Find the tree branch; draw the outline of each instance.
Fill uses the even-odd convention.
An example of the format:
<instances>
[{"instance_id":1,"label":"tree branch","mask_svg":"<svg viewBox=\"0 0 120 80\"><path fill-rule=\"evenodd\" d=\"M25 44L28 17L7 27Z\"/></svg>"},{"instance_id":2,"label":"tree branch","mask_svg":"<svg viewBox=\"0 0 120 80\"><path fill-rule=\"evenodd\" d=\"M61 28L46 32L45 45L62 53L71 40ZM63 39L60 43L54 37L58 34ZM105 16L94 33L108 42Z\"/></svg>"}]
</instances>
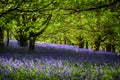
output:
<instances>
[{"instance_id":1,"label":"tree branch","mask_svg":"<svg viewBox=\"0 0 120 80\"><path fill-rule=\"evenodd\" d=\"M52 16L52 12L43 23L42 26L46 25L45 26L42 30L38 31L40 32L35 33L35 36L38 36L43 33L46 29L47 28Z\"/></svg>"},{"instance_id":2,"label":"tree branch","mask_svg":"<svg viewBox=\"0 0 120 80\"><path fill-rule=\"evenodd\" d=\"M109 32L108 32L104 34L99 36L95 42L96 43L100 43L105 41L108 37Z\"/></svg>"},{"instance_id":3,"label":"tree branch","mask_svg":"<svg viewBox=\"0 0 120 80\"><path fill-rule=\"evenodd\" d=\"M51 1L51 2L46 5L45 5L40 9L44 9L48 7L55 2L54 1L54 0Z\"/></svg>"},{"instance_id":4,"label":"tree branch","mask_svg":"<svg viewBox=\"0 0 120 80\"><path fill-rule=\"evenodd\" d=\"M13 8L14 7L12 7L5 11L1 13L0 12L0 17L2 17L2 16L11 12L17 10L17 9L19 6L18 4L17 6Z\"/></svg>"},{"instance_id":5,"label":"tree branch","mask_svg":"<svg viewBox=\"0 0 120 80\"><path fill-rule=\"evenodd\" d=\"M45 5L41 8L32 10L26 9L28 10L25 10L17 8L17 11L22 12L40 12L48 10L53 10L54 8L49 9L45 9L47 8L52 4L54 3L54 0L51 1L51 2Z\"/></svg>"},{"instance_id":6,"label":"tree branch","mask_svg":"<svg viewBox=\"0 0 120 80\"><path fill-rule=\"evenodd\" d=\"M76 13L82 11L90 11L97 10L102 8L106 8L110 7L110 6L118 3L119 1L120 3L120 0L114 0L113 2L109 4L103 5L97 7L85 9L81 10L83 9L79 9L69 8L67 10L67 8L63 10L73 11L72 12L68 14L71 14Z\"/></svg>"},{"instance_id":7,"label":"tree branch","mask_svg":"<svg viewBox=\"0 0 120 80\"><path fill-rule=\"evenodd\" d=\"M53 0L49 3L45 5L43 7L38 9L37 8L35 10L29 10L28 8L27 10L23 10L23 9L18 8L21 6L19 3L17 3L17 6L15 6L15 7L14 6L5 11L4 11L0 13L0 17L2 17L4 15L7 14L13 11L19 11L19 12L42 12L42 11L46 11L46 10L52 10L56 8L46 9L48 7L52 4L54 3L54 0ZM4 4L8 2L2 2L0 1L1 3L4 3ZM14 8L13 8L14 7Z\"/></svg>"},{"instance_id":8,"label":"tree branch","mask_svg":"<svg viewBox=\"0 0 120 80\"><path fill-rule=\"evenodd\" d=\"M115 1L109 4L100 6L93 8L86 9L85 11L95 10L103 8L106 8L119 2L120 2L120 0L115 0Z\"/></svg>"},{"instance_id":9,"label":"tree branch","mask_svg":"<svg viewBox=\"0 0 120 80\"><path fill-rule=\"evenodd\" d=\"M43 33L48 26L50 20L51 20L52 15L51 13L43 23L42 26L44 25L46 26L44 28L38 32L34 33L36 32L30 32L30 36L28 37L36 37ZM45 25L45 24L46 24L47 25Z\"/></svg>"}]
</instances>

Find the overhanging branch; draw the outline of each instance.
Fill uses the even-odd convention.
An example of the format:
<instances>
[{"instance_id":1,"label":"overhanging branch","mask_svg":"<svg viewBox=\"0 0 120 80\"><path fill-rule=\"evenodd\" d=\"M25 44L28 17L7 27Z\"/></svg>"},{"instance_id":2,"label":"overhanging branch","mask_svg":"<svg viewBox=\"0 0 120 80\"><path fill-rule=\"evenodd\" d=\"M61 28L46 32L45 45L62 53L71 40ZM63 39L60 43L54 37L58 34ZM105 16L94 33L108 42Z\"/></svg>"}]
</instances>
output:
<instances>
[{"instance_id":1,"label":"overhanging branch","mask_svg":"<svg viewBox=\"0 0 120 80\"><path fill-rule=\"evenodd\" d=\"M118 3L119 1L120 3L120 0L114 0L112 3L108 4L95 7L86 9L77 9L71 8L67 8L63 9L66 10L71 11L70 15L71 14L83 11L91 11L100 9L105 8L111 7L110 6Z\"/></svg>"},{"instance_id":2,"label":"overhanging branch","mask_svg":"<svg viewBox=\"0 0 120 80\"><path fill-rule=\"evenodd\" d=\"M2 12L0 12L0 17L2 17L4 15L9 13L13 11L24 12L41 12L50 10L54 10L56 8L47 9L50 5L54 3L54 0L51 1L51 2L45 5L41 8L37 9L39 8L33 9L30 10L30 9L23 10L25 9L20 8L21 4L19 3L18 3L14 6L10 8L9 9ZM2 4L3 2L0 1ZM6 3L5 1L4 5ZM16 5L17 5L17 6L16 7Z\"/></svg>"},{"instance_id":3,"label":"overhanging branch","mask_svg":"<svg viewBox=\"0 0 120 80\"><path fill-rule=\"evenodd\" d=\"M52 16L52 12L43 23L42 26L46 25L45 26L42 30L38 31L40 32L35 33L35 36L38 36L43 33L46 29L47 28Z\"/></svg>"},{"instance_id":4,"label":"overhanging branch","mask_svg":"<svg viewBox=\"0 0 120 80\"><path fill-rule=\"evenodd\" d=\"M47 8L52 4L54 3L54 0L51 1L51 2L45 5L41 8L31 9L32 10L28 9L26 10L17 8L17 11L22 12L40 12L48 10L53 10L54 8L49 9L45 9Z\"/></svg>"},{"instance_id":5,"label":"overhanging branch","mask_svg":"<svg viewBox=\"0 0 120 80\"><path fill-rule=\"evenodd\" d=\"M2 17L2 16L11 12L17 10L17 8L20 6L18 5L13 8L14 7L12 7L5 11L1 13L0 12L0 17Z\"/></svg>"},{"instance_id":6,"label":"overhanging branch","mask_svg":"<svg viewBox=\"0 0 120 80\"><path fill-rule=\"evenodd\" d=\"M86 9L85 11L95 10L103 8L106 8L119 2L120 2L120 0L113 0L115 1L109 4L100 6L93 8Z\"/></svg>"}]
</instances>

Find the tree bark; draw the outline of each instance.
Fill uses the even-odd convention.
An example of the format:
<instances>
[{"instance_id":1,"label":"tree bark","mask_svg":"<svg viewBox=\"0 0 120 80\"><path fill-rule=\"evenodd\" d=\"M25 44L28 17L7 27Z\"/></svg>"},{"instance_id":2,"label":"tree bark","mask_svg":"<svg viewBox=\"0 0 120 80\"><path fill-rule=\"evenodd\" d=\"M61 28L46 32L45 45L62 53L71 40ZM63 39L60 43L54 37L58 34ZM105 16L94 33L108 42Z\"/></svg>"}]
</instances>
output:
<instances>
[{"instance_id":1,"label":"tree bark","mask_svg":"<svg viewBox=\"0 0 120 80\"><path fill-rule=\"evenodd\" d=\"M86 41L86 49L88 49L88 41Z\"/></svg>"},{"instance_id":2,"label":"tree bark","mask_svg":"<svg viewBox=\"0 0 120 80\"><path fill-rule=\"evenodd\" d=\"M9 46L9 42L10 38L9 30L7 30L7 46Z\"/></svg>"},{"instance_id":3,"label":"tree bark","mask_svg":"<svg viewBox=\"0 0 120 80\"><path fill-rule=\"evenodd\" d=\"M67 44L67 39L65 35L64 38L64 44Z\"/></svg>"},{"instance_id":4,"label":"tree bark","mask_svg":"<svg viewBox=\"0 0 120 80\"><path fill-rule=\"evenodd\" d=\"M29 34L29 50L34 50L35 48L35 44L36 38L42 34L43 34L43 33L46 29L48 26L50 19L51 21L52 14L50 14L47 18L42 24L43 27L45 24L45 27L39 31L37 32L33 32L32 30ZM33 19L33 21L34 21L34 20Z\"/></svg>"},{"instance_id":5,"label":"tree bark","mask_svg":"<svg viewBox=\"0 0 120 80\"><path fill-rule=\"evenodd\" d=\"M106 52L111 52L111 44L110 43L106 43Z\"/></svg>"},{"instance_id":6,"label":"tree bark","mask_svg":"<svg viewBox=\"0 0 120 80\"><path fill-rule=\"evenodd\" d=\"M115 52L116 50L115 45L110 46L112 47L112 52Z\"/></svg>"},{"instance_id":7,"label":"tree bark","mask_svg":"<svg viewBox=\"0 0 120 80\"><path fill-rule=\"evenodd\" d=\"M84 48L84 41L79 41L78 46L79 44L79 48Z\"/></svg>"},{"instance_id":8,"label":"tree bark","mask_svg":"<svg viewBox=\"0 0 120 80\"><path fill-rule=\"evenodd\" d=\"M4 29L3 31L2 27L0 27L0 47L4 47Z\"/></svg>"},{"instance_id":9,"label":"tree bark","mask_svg":"<svg viewBox=\"0 0 120 80\"><path fill-rule=\"evenodd\" d=\"M18 42L19 40L19 45L22 47L27 47L28 43L28 41L26 40L28 40L26 36L22 35L21 36L20 34L19 38Z\"/></svg>"},{"instance_id":10,"label":"tree bark","mask_svg":"<svg viewBox=\"0 0 120 80\"><path fill-rule=\"evenodd\" d=\"M29 46L29 50L34 50L35 49L35 45L36 37L30 37L30 39L29 43L30 41Z\"/></svg>"},{"instance_id":11,"label":"tree bark","mask_svg":"<svg viewBox=\"0 0 120 80\"><path fill-rule=\"evenodd\" d=\"M59 44L62 44L62 40L59 36Z\"/></svg>"},{"instance_id":12,"label":"tree bark","mask_svg":"<svg viewBox=\"0 0 120 80\"><path fill-rule=\"evenodd\" d=\"M100 46L101 42L104 42L108 37L108 35L107 37L108 33L104 33L106 34L100 35L98 36L94 43L92 48L94 52L95 51L98 51Z\"/></svg>"},{"instance_id":13,"label":"tree bark","mask_svg":"<svg viewBox=\"0 0 120 80\"><path fill-rule=\"evenodd\" d=\"M94 50L92 51L98 51L100 46L100 42L95 42L92 49Z\"/></svg>"},{"instance_id":14,"label":"tree bark","mask_svg":"<svg viewBox=\"0 0 120 80\"><path fill-rule=\"evenodd\" d=\"M20 45L22 47L27 47L28 43L28 41L27 32L25 30L24 32L22 28L21 28L17 31L17 35L15 37L18 41L18 45Z\"/></svg>"},{"instance_id":15,"label":"tree bark","mask_svg":"<svg viewBox=\"0 0 120 80\"><path fill-rule=\"evenodd\" d=\"M80 37L77 37L78 43L79 48L84 48L84 41L82 36L78 36Z\"/></svg>"},{"instance_id":16,"label":"tree bark","mask_svg":"<svg viewBox=\"0 0 120 80\"><path fill-rule=\"evenodd\" d=\"M106 45L106 51L109 52L115 52L116 49L114 44L108 43Z\"/></svg>"}]
</instances>

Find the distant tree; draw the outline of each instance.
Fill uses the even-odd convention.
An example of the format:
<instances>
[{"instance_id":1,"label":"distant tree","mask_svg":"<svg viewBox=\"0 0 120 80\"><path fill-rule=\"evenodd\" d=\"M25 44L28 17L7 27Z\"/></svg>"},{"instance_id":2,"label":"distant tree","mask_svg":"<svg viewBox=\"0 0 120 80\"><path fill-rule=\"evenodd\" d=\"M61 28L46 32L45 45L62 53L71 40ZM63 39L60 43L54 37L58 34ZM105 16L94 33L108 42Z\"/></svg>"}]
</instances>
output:
<instances>
[{"instance_id":1,"label":"distant tree","mask_svg":"<svg viewBox=\"0 0 120 80\"><path fill-rule=\"evenodd\" d=\"M82 36L78 36L80 37L77 37L78 43L79 48L84 48L84 38Z\"/></svg>"},{"instance_id":2,"label":"distant tree","mask_svg":"<svg viewBox=\"0 0 120 80\"><path fill-rule=\"evenodd\" d=\"M97 19L97 23L96 21L93 25L91 23L87 23L90 25L88 25L88 29L90 28L92 29L88 32L91 33L92 30L93 40L94 38L93 43L93 50L99 50L100 44L105 41L107 40L108 36L110 36L110 32L109 31L110 29L114 31L114 30L109 27L112 27L113 29L113 23L109 22L111 21L115 21L110 19L114 19L113 18L109 16L114 15L114 12L120 13L119 12L120 7L119 9L120 4L119 6L120 1L118 0L107 1L107 2L101 0L97 1L96 2L91 0L87 1L83 1L75 0L77 1L72 1L74 2L73 6L66 7L62 7L63 10L69 11L69 14L73 14L80 13L78 14L84 13L82 14L87 14L86 17L88 17L88 13L90 15L91 13L96 13L94 14L92 14L91 17L92 19L92 17L95 19L93 20ZM108 20L110 25L109 26L105 26L108 25L108 22L106 22L106 18ZM114 24L115 27L117 24L118 26L118 22L116 22L116 25ZM87 21L90 19L86 18ZM106 13L107 11L107 15ZM97 13L97 15L95 14ZM96 16L94 17L92 16ZM85 4L87 5L84 5ZM90 6L87 6L88 5ZM93 35L94 34L96 35Z\"/></svg>"},{"instance_id":3,"label":"distant tree","mask_svg":"<svg viewBox=\"0 0 120 80\"><path fill-rule=\"evenodd\" d=\"M14 20L16 23L16 28L15 26L16 31L15 35L17 40L19 41L21 46L24 46L29 39L29 43L30 41L29 47L30 51L32 49L33 51L35 42L39 37L40 35L43 39L44 37L43 41L51 41L57 43L62 43L67 44L72 43L76 44L81 48L85 47L84 46L85 41L86 43L86 49L90 46L94 46L95 51L100 49L101 45L101 44L105 46L107 51L115 51L115 48L118 48L120 42L119 37L120 37L119 33L120 27L119 29L120 23L120 0L116 0L106 1L101 0L95 1L91 0L85 1L87 0L40 0L38 1L34 0L28 1L30 0L20 0L18 1L14 0L10 0L4 1L6 0L1 0L0 3L0 45L3 46L4 34L4 30L5 30L9 33L10 29L11 31L13 29L8 28L7 24ZM76 39L77 36L82 36L85 38L82 38ZM111 45L111 49L108 49L107 45ZM109 40L114 39L114 42ZM49 23L53 23L49 25L49 28L48 25ZM88 40L90 44L91 43L93 43L88 45ZM8 36L8 41L9 39L9 34ZM45 33L45 34L42 33L46 32ZM50 40L47 39L52 39ZM78 44L79 41L79 46ZM112 42L111 44L109 43Z\"/></svg>"}]
</instances>

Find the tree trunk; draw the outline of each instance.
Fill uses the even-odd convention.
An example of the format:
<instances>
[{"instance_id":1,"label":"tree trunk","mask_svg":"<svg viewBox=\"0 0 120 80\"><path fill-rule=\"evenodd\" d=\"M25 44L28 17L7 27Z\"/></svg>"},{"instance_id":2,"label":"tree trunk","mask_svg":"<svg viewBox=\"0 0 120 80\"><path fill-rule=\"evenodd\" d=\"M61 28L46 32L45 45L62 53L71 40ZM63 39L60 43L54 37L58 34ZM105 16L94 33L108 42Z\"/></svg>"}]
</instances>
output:
<instances>
[{"instance_id":1,"label":"tree trunk","mask_svg":"<svg viewBox=\"0 0 120 80\"><path fill-rule=\"evenodd\" d=\"M108 43L106 45L106 50L107 52L111 52L111 45L112 44Z\"/></svg>"},{"instance_id":2,"label":"tree trunk","mask_svg":"<svg viewBox=\"0 0 120 80\"><path fill-rule=\"evenodd\" d=\"M86 49L88 49L88 40L86 43Z\"/></svg>"},{"instance_id":3,"label":"tree trunk","mask_svg":"<svg viewBox=\"0 0 120 80\"><path fill-rule=\"evenodd\" d=\"M115 52L116 50L115 45L112 45L112 52Z\"/></svg>"},{"instance_id":4,"label":"tree trunk","mask_svg":"<svg viewBox=\"0 0 120 80\"><path fill-rule=\"evenodd\" d=\"M17 35L15 37L18 42L18 46L19 45L22 47L27 47L28 45L28 41L27 32L22 30L25 30L21 28L17 30Z\"/></svg>"},{"instance_id":5,"label":"tree trunk","mask_svg":"<svg viewBox=\"0 0 120 80\"><path fill-rule=\"evenodd\" d=\"M79 47L80 48L84 48L84 41L79 41L78 45Z\"/></svg>"},{"instance_id":6,"label":"tree trunk","mask_svg":"<svg viewBox=\"0 0 120 80\"><path fill-rule=\"evenodd\" d=\"M84 41L82 36L78 36L80 37L77 37L78 41L78 44L79 48L84 48Z\"/></svg>"},{"instance_id":7,"label":"tree trunk","mask_svg":"<svg viewBox=\"0 0 120 80\"><path fill-rule=\"evenodd\" d=\"M67 40L65 35L64 38L64 44L67 44Z\"/></svg>"},{"instance_id":8,"label":"tree trunk","mask_svg":"<svg viewBox=\"0 0 120 80\"><path fill-rule=\"evenodd\" d=\"M10 38L9 30L7 30L7 46L9 46L9 42Z\"/></svg>"},{"instance_id":9,"label":"tree trunk","mask_svg":"<svg viewBox=\"0 0 120 80\"><path fill-rule=\"evenodd\" d=\"M0 27L0 47L4 47L4 29L3 31L2 27Z\"/></svg>"},{"instance_id":10,"label":"tree trunk","mask_svg":"<svg viewBox=\"0 0 120 80\"><path fill-rule=\"evenodd\" d=\"M99 37L96 39L92 48L94 51L98 51L100 47L101 42L103 42L107 39L107 35L106 37L107 34L104 34L103 36L99 35L101 36L97 36Z\"/></svg>"},{"instance_id":11,"label":"tree trunk","mask_svg":"<svg viewBox=\"0 0 120 80\"><path fill-rule=\"evenodd\" d=\"M102 50L105 51L105 47L103 47Z\"/></svg>"},{"instance_id":12,"label":"tree trunk","mask_svg":"<svg viewBox=\"0 0 120 80\"><path fill-rule=\"evenodd\" d=\"M92 51L99 51L100 43L97 43L95 42L92 49L94 50Z\"/></svg>"},{"instance_id":13,"label":"tree trunk","mask_svg":"<svg viewBox=\"0 0 120 80\"><path fill-rule=\"evenodd\" d=\"M112 43L107 43L106 46L106 51L109 52L115 52L116 48L115 49L115 45L110 44Z\"/></svg>"},{"instance_id":14,"label":"tree trunk","mask_svg":"<svg viewBox=\"0 0 120 80\"><path fill-rule=\"evenodd\" d=\"M28 40L26 36L26 35L21 34L17 37L19 37L18 42L18 44L22 47L27 47L28 45Z\"/></svg>"},{"instance_id":15,"label":"tree trunk","mask_svg":"<svg viewBox=\"0 0 120 80\"><path fill-rule=\"evenodd\" d=\"M29 50L34 50L35 49L35 45L36 37L30 37L30 39L29 43L30 41L29 46Z\"/></svg>"}]
</instances>

